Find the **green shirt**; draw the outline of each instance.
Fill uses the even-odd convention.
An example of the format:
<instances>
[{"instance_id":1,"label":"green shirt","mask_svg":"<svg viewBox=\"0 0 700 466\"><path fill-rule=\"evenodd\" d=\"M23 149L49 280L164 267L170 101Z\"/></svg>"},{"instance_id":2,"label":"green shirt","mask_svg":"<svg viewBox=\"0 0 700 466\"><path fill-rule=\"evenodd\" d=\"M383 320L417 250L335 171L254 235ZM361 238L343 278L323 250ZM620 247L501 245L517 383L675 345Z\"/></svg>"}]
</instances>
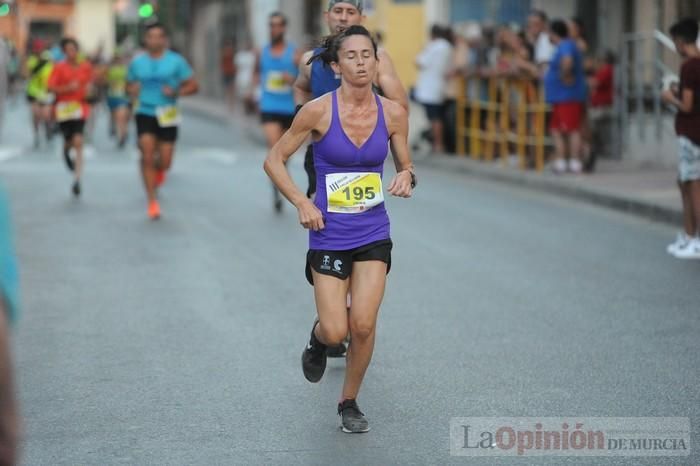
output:
<instances>
[{"instance_id":1,"label":"green shirt","mask_svg":"<svg viewBox=\"0 0 700 466\"><path fill-rule=\"evenodd\" d=\"M31 55L27 60L26 67L28 74L28 81L26 91L27 95L41 101L45 100L48 96L48 82L54 65L49 61L41 59L35 55Z\"/></svg>"}]
</instances>

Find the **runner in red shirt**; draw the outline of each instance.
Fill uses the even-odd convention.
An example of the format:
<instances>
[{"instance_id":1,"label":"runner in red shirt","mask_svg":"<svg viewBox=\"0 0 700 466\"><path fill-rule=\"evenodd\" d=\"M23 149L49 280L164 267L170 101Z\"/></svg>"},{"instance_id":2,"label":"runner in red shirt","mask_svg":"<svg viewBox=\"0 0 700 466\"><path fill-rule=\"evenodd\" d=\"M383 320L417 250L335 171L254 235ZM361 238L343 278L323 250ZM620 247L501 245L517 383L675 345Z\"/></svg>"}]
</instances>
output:
<instances>
[{"instance_id":1,"label":"runner in red shirt","mask_svg":"<svg viewBox=\"0 0 700 466\"><path fill-rule=\"evenodd\" d=\"M90 108L86 101L86 97L94 79L92 67L88 60L80 60L78 56L79 48L77 41L71 38L61 40L61 47L66 57L65 61L56 64L49 79L49 90L56 95L55 112L55 117L64 136L64 158L69 170L73 171L75 176L72 191L75 196L79 196L81 191L80 182L83 166L83 134L85 122L89 114ZM75 156L71 158L70 150L74 148Z\"/></svg>"}]
</instances>

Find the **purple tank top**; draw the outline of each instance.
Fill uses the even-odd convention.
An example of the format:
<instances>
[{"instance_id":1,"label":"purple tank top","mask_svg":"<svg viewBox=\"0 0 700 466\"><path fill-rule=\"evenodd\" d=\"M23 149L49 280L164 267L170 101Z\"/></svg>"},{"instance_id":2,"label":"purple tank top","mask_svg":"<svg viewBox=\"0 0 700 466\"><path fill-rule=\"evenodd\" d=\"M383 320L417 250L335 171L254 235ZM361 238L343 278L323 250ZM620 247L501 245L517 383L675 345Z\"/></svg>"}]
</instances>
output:
<instances>
[{"instance_id":1,"label":"purple tank top","mask_svg":"<svg viewBox=\"0 0 700 466\"><path fill-rule=\"evenodd\" d=\"M384 117L382 104L379 97L375 94L378 111L376 125L370 137L359 149L346 134L341 125L338 109L337 90L332 95L332 117L331 124L326 134L317 142L313 144L314 161L317 174L317 180L315 204L324 215L325 228L317 232L309 230L309 248L335 251L353 249L373 242L390 238L390 221L383 202L375 207L360 213L343 213L327 212L328 201L326 187L326 175L340 173L374 172L383 177L383 166L388 153L389 136Z\"/></svg>"}]
</instances>

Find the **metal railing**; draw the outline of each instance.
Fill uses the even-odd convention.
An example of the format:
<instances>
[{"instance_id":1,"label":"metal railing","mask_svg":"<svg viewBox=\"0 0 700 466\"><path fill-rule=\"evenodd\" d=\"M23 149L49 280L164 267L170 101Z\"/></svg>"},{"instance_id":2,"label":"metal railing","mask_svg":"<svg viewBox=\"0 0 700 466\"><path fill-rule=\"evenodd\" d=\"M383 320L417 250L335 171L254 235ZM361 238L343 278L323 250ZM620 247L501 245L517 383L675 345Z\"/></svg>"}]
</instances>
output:
<instances>
[{"instance_id":1,"label":"metal railing","mask_svg":"<svg viewBox=\"0 0 700 466\"><path fill-rule=\"evenodd\" d=\"M473 78L463 78L458 89L462 89L457 98L456 133L456 145L457 153L463 155L469 154L474 160L493 161L497 155L503 164L509 163L511 155L516 155L520 167L525 170L531 161L536 170L540 171L544 169L546 147L552 144L546 130L546 117L549 107L544 100L544 92L541 86L530 80L512 78L495 77L487 79Z\"/></svg>"},{"instance_id":2,"label":"metal railing","mask_svg":"<svg viewBox=\"0 0 700 466\"><path fill-rule=\"evenodd\" d=\"M633 122L637 127L637 132L640 142L645 142L648 136L647 131L649 127L649 113L647 109L650 103L652 110L654 134L656 142L662 139L664 122L661 98L662 84L664 76L677 76L674 71L663 61L664 50L668 50L676 57L677 53L673 41L659 30L655 30L651 32L643 32L624 34L622 41L621 60L619 72L615 75L620 77L618 87L620 97L619 101L618 112L620 119L619 137L623 150L629 147L629 140ZM654 49L649 53L649 47ZM634 112L631 110L634 103Z\"/></svg>"}]
</instances>

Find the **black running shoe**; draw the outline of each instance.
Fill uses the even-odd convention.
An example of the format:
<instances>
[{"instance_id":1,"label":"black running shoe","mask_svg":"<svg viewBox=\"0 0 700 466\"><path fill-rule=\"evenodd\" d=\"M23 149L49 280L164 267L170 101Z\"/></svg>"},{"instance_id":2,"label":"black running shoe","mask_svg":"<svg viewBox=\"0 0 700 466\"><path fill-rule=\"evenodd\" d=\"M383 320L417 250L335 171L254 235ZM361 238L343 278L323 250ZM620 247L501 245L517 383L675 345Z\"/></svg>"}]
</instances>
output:
<instances>
[{"instance_id":1,"label":"black running shoe","mask_svg":"<svg viewBox=\"0 0 700 466\"><path fill-rule=\"evenodd\" d=\"M80 181L75 181L72 187L72 192L75 197L79 197L81 193Z\"/></svg>"},{"instance_id":2,"label":"black running shoe","mask_svg":"<svg viewBox=\"0 0 700 466\"><path fill-rule=\"evenodd\" d=\"M338 404L338 413L341 417L341 427L343 432L348 433L364 433L369 431L370 429L368 422L364 415L360 410L355 399L347 399Z\"/></svg>"},{"instance_id":3,"label":"black running shoe","mask_svg":"<svg viewBox=\"0 0 700 466\"><path fill-rule=\"evenodd\" d=\"M74 164L72 159L70 156L70 148L68 147L69 148L64 148L63 154L65 162L67 167L71 172L74 171Z\"/></svg>"},{"instance_id":4,"label":"black running shoe","mask_svg":"<svg viewBox=\"0 0 700 466\"><path fill-rule=\"evenodd\" d=\"M340 358L345 357L347 349L345 343L340 343L339 345L327 346L326 351L326 356L329 358Z\"/></svg>"},{"instance_id":5,"label":"black running shoe","mask_svg":"<svg viewBox=\"0 0 700 466\"><path fill-rule=\"evenodd\" d=\"M315 383L320 381L325 371L327 361L326 352L327 347L317 340L313 332L319 320L315 320L312 329L310 341L305 348L302 354L302 367L305 378L310 382Z\"/></svg>"}]
</instances>

